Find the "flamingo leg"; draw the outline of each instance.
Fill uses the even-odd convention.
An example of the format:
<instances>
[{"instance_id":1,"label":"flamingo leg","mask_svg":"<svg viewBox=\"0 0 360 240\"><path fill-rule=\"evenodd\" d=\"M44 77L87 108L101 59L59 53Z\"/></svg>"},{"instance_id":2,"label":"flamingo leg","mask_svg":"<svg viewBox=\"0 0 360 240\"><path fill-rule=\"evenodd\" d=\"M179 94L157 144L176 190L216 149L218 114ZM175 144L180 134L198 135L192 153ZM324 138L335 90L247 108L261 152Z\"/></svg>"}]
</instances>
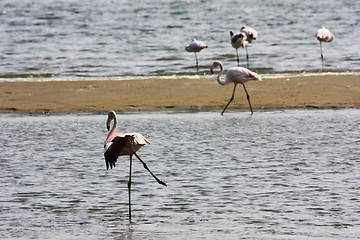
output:
<instances>
[{"instance_id":1,"label":"flamingo leg","mask_svg":"<svg viewBox=\"0 0 360 240\"><path fill-rule=\"evenodd\" d=\"M238 66L240 66L239 62L238 49L236 49L236 53Z\"/></svg>"},{"instance_id":2,"label":"flamingo leg","mask_svg":"<svg viewBox=\"0 0 360 240\"><path fill-rule=\"evenodd\" d=\"M253 110L250 102L250 98L244 83L242 83L243 86L247 96L247 98L251 112L251 114L253 114Z\"/></svg>"},{"instance_id":3,"label":"flamingo leg","mask_svg":"<svg viewBox=\"0 0 360 240\"><path fill-rule=\"evenodd\" d=\"M131 183L132 167L132 155L130 155L130 171L129 175L128 188L129 206L129 220L131 220Z\"/></svg>"},{"instance_id":4,"label":"flamingo leg","mask_svg":"<svg viewBox=\"0 0 360 240\"><path fill-rule=\"evenodd\" d=\"M234 85L234 87L233 91L232 96L229 101L227 105L225 107L221 114L222 115L223 115L225 111L231 102L233 101L234 97L237 84L236 82Z\"/></svg>"},{"instance_id":5,"label":"flamingo leg","mask_svg":"<svg viewBox=\"0 0 360 240\"><path fill-rule=\"evenodd\" d=\"M198 69L198 61L196 52L194 52L195 54L196 64L197 72L197 76L199 74Z\"/></svg>"},{"instance_id":6,"label":"flamingo leg","mask_svg":"<svg viewBox=\"0 0 360 240\"><path fill-rule=\"evenodd\" d=\"M167 186L167 184L156 177L147 166L147 165L134 151L134 154L140 161L143 165L143 166L154 178L158 183L162 185Z\"/></svg>"},{"instance_id":7,"label":"flamingo leg","mask_svg":"<svg viewBox=\"0 0 360 240\"><path fill-rule=\"evenodd\" d=\"M246 54L247 64L247 68L249 68L249 57L248 52L247 45L245 46Z\"/></svg>"},{"instance_id":8,"label":"flamingo leg","mask_svg":"<svg viewBox=\"0 0 360 240\"><path fill-rule=\"evenodd\" d=\"M321 53L322 67L322 71L324 71L324 60L322 48L322 43L320 40L320 49Z\"/></svg>"}]
</instances>

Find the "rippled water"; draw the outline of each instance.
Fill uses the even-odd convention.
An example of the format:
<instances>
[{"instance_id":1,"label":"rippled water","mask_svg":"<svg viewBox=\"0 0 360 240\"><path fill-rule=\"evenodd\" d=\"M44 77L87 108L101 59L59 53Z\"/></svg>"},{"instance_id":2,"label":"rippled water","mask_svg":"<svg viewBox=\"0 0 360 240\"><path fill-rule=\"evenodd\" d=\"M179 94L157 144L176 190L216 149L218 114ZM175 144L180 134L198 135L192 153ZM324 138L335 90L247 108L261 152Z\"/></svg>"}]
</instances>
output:
<instances>
[{"instance_id":1,"label":"rippled water","mask_svg":"<svg viewBox=\"0 0 360 240\"><path fill-rule=\"evenodd\" d=\"M258 39L249 45L250 68L260 73L289 72L320 72L321 66L319 44L314 35L318 28L325 26L335 34L335 41L323 46L327 71L339 72L348 71L360 71L360 42L360 4L355 0L339 1L335 0L321 1L280 0L222 1L138 1L114 0L110 1L70 0L1 0L0 5L0 27L2 34L0 41L0 79L5 80L20 78L70 79L86 77L109 78L124 76L136 76L183 75L196 74L194 54L186 52L184 48L194 37L202 40L210 47L199 54L200 74L209 74L209 68L214 60L221 60L227 68L236 65L235 49L230 46L229 30L237 31L245 24L255 28L259 34ZM245 51L240 49L241 66L246 66Z\"/></svg>"},{"instance_id":2,"label":"rippled water","mask_svg":"<svg viewBox=\"0 0 360 240\"><path fill-rule=\"evenodd\" d=\"M167 114L163 113L120 114L120 130L136 131L148 136L152 144L141 149L138 153L158 177L168 183L168 188L157 184L138 161L134 161L133 188L133 223L128 222L127 185L129 162L127 157L122 157L114 169L106 171L103 156L103 142L106 136L106 115L75 115L45 116L0 115L0 238L45 239L237 239L356 239L360 230L360 148L360 110L293 110L269 112L256 112L252 117L246 112L230 112L223 117L217 112Z\"/></svg>"}]
</instances>

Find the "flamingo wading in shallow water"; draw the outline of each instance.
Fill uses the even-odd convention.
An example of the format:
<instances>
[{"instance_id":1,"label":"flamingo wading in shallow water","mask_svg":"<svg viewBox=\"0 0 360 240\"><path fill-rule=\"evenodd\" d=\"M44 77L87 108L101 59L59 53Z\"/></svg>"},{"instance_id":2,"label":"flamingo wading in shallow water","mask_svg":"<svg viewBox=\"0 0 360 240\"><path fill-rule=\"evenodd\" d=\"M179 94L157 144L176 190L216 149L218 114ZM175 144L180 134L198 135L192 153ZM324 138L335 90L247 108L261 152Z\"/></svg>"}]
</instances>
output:
<instances>
[{"instance_id":1,"label":"flamingo wading in shallow water","mask_svg":"<svg viewBox=\"0 0 360 240\"><path fill-rule=\"evenodd\" d=\"M247 38L246 39L247 42L250 43L254 40L258 39L257 38L257 31L252 28L247 26L243 26L240 31L241 32L245 33ZM246 55L247 61L247 68L249 68L249 57L248 53L247 44L245 44Z\"/></svg>"},{"instance_id":2,"label":"flamingo wading in shallow water","mask_svg":"<svg viewBox=\"0 0 360 240\"><path fill-rule=\"evenodd\" d=\"M324 27L323 26L320 30L319 28L315 36L319 40L320 44L320 48L322 64L322 69L324 72L324 60L322 48L322 42L329 42L333 41L334 37L334 36L329 30Z\"/></svg>"},{"instance_id":3,"label":"flamingo wading in shallow water","mask_svg":"<svg viewBox=\"0 0 360 240\"><path fill-rule=\"evenodd\" d=\"M198 65L197 52L199 52L203 49L209 47L204 43L202 42L197 40L194 38L191 43L186 46L185 49L188 52L193 52L195 53L196 65L197 70L197 74L199 74L198 69Z\"/></svg>"},{"instance_id":4,"label":"flamingo wading in shallow water","mask_svg":"<svg viewBox=\"0 0 360 240\"><path fill-rule=\"evenodd\" d=\"M250 43L257 38L257 31L252 28L245 26L243 26L240 31L240 32L235 34L231 29L230 33L231 41L232 46L236 49L237 60L238 66L240 66L239 63L238 48L243 47L241 48L245 48L246 52L247 66L249 69L249 57L247 48L247 44Z\"/></svg>"},{"instance_id":5,"label":"flamingo wading in shallow water","mask_svg":"<svg viewBox=\"0 0 360 240\"><path fill-rule=\"evenodd\" d=\"M239 62L238 49L238 48L242 47L243 48L245 47L247 43L246 38L247 40L247 37L245 33L236 33L236 34L231 30L230 29L231 45L236 49L236 53L238 66L240 66Z\"/></svg>"},{"instance_id":6,"label":"flamingo wading in shallow water","mask_svg":"<svg viewBox=\"0 0 360 240\"><path fill-rule=\"evenodd\" d=\"M224 80L220 79L223 72L223 64L219 61L215 61L211 67L210 71L213 75L213 69L217 67L220 67L220 71L217 77L217 81L222 85L225 85L231 82L235 83L234 84L234 88L233 91L232 96L227 104L221 114L222 116L225 111L234 98L236 87L238 83L242 84L244 88L250 108L251 114L253 114L252 105L251 107L250 99L249 95L245 86L245 82L249 81L250 80L261 80L261 76L260 76L256 73L253 72L246 68L240 67L233 67L227 70L226 76Z\"/></svg>"},{"instance_id":7,"label":"flamingo wading in shallow water","mask_svg":"<svg viewBox=\"0 0 360 240\"><path fill-rule=\"evenodd\" d=\"M137 157L143 165L143 166L155 179L158 183L167 187L166 183L158 179L150 170L142 159L136 153L141 147L150 143L144 136L138 133L116 133L117 123L117 116L115 111L109 111L106 125L108 130L110 131L105 141L104 144L104 154L106 165L107 171L109 168L115 167L115 162L116 164L118 156L129 155L130 157L130 169L128 185L129 209L129 218L131 221L131 185L132 163L132 158L134 154ZM112 129L110 130L110 127L112 121L114 121Z\"/></svg>"}]
</instances>

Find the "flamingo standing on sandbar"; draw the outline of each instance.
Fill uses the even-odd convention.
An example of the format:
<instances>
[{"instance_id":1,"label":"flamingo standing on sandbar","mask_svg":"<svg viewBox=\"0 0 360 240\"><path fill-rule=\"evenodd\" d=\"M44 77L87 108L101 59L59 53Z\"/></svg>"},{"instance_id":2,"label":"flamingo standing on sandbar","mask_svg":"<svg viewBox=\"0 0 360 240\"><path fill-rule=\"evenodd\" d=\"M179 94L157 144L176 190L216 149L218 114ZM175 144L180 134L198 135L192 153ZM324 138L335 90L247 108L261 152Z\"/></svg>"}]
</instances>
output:
<instances>
[{"instance_id":1,"label":"flamingo standing on sandbar","mask_svg":"<svg viewBox=\"0 0 360 240\"><path fill-rule=\"evenodd\" d=\"M206 44L201 41L199 41L194 38L191 43L186 46L185 49L188 52L193 52L195 53L196 65L197 70L197 74L199 74L198 69L198 65L197 52L199 52L203 49L209 47Z\"/></svg>"},{"instance_id":2,"label":"flamingo standing on sandbar","mask_svg":"<svg viewBox=\"0 0 360 240\"><path fill-rule=\"evenodd\" d=\"M316 35L315 35L318 40L319 40L320 44L321 57L322 63L322 69L324 72L324 60L322 48L322 42L329 42L333 41L334 37L334 36L329 30L324 27L320 28L322 29L318 29Z\"/></svg>"},{"instance_id":3,"label":"flamingo standing on sandbar","mask_svg":"<svg viewBox=\"0 0 360 240\"><path fill-rule=\"evenodd\" d=\"M250 80L260 80L261 82L261 76L256 73L253 72L246 68L240 67L233 67L227 70L226 76L224 80L220 79L223 72L223 64L219 61L215 61L211 67L210 71L213 75L213 69L217 67L220 67L220 71L217 77L218 84L225 85L231 82L235 83L234 84L234 88L233 91L232 96L227 104L221 114L222 116L225 111L234 98L236 87L238 83L242 84L244 88L250 108L251 114L253 114L253 110L250 102L250 98L244 83Z\"/></svg>"},{"instance_id":4,"label":"flamingo standing on sandbar","mask_svg":"<svg viewBox=\"0 0 360 240\"><path fill-rule=\"evenodd\" d=\"M131 186L132 164L132 160L133 154L139 159L143 166L155 179L158 183L167 187L166 183L158 179L150 170L147 166L145 162L140 158L136 152L143 146L151 143L145 137L138 133L119 133L115 132L117 127L117 116L115 111L109 111L106 125L108 130L110 131L106 139L104 143L104 154L106 165L107 171L109 168L115 167L115 162L116 164L118 156L129 155L130 157L130 169L128 185L129 209L129 218L131 221ZM110 130L111 121L114 121L113 126Z\"/></svg>"},{"instance_id":5,"label":"flamingo standing on sandbar","mask_svg":"<svg viewBox=\"0 0 360 240\"><path fill-rule=\"evenodd\" d=\"M246 52L247 64L247 68L249 68L249 59L247 47L247 44L250 43L257 38L257 31L250 27L244 26L243 26L240 31L240 32L235 34L231 29L230 33L231 41L232 46L236 49L237 60L238 66L240 66L239 63L238 48L243 47L241 48L245 48Z\"/></svg>"}]
</instances>

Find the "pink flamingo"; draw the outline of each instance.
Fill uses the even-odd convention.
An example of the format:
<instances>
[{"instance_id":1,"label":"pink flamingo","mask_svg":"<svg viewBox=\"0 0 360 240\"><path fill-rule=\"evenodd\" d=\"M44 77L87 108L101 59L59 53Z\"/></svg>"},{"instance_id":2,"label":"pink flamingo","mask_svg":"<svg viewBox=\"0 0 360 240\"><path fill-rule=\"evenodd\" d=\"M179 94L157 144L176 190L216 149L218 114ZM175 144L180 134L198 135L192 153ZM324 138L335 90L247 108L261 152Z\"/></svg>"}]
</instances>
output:
<instances>
[{"instance_id":1,"label":"pink flamingo","mask_svg":"<svg viewBox=\"0 0 360 240\"><path fill-rule=\"evenodd\" d=\"M246 41L249 43L253 42L252 41L257 39L257 33L258 35L257 31L250 27L244 25L241 29L240 32L244 32L246 35L247 36ZM247 68L249 68L249 59L247 45L246 43L245 47L247 59Z\"/></svg>"},{"instance_id":2,"label":"pink flamingo","mask_svg":"<svg viewBox=\"0 0 360 240\"><path fill-rule=\"evenodd\" d=\"M320 44L321 57L322 63L322 69L324 72L324 60L322 48L322 42L329 42L333 41L334 37L334 36L329 30L324 27L320 28L322 29L318 29L316 35L315 35L318 40L319 40Z\"/></svg>"},{"instance_id":3,"label":"pink flamingo","mask_svg":"<svg viewBox=\"0 0 360 240\"><path fill-rule=\"evenodd\" d=\"M228 103L225 107L221 114L222 116L225 111L234 98L236 87L238 83L241 83L243 86L247 96L247 98L251 112L251 114L253 114L253 110L250 102L250 98L245 86L245 82L249 81L250 80L260 80L261 82L261 76L260 76L256 73L253 72L246 68L240 67L233 67L227 70L225 80L221 80L221 76L223 72L223 64L219 61L215 61L211 67L210 71L213 75L213 69L219 66L220 67L220 71L217 77L217 81L222 85L225 85L231 82L232 82L234 83L234 87L232 95Z\"/></svg>"},{"instance_id":4,"label":"pink flamingo","mask_svg":"<svg viewBox=\"0 0 360 240\"><path fill-rule=\"evenodd\" d=\"M199 52L203 49L209 47L204 43L202 42L197 40L194 38L191 43L186 46L185 49L188 52L193 52L195 53L196 65L197 70L197 74L199 74L198 71L198 65L197 52Z\"/></svg>"},{"instance_id":5,"label":"pink flamingo","mask_svg":"<svg viewBox=\"0 0 360 240\"><path fill-rule=\"evenodd\" d=\"M109 168L115 167L115 162L116 164L118 156L129 155L130 157L130 169L128 185L129 203L129 218L131 221L131 185L132 163L132 158L134 154L137 157L143 165L143 166L155 179L158 183L167 186L166 183L158 179L150 170L142 159L136 153L141 147L150 143L144 136L138 133L116 133L117 123L117 116L115 111L109 111L108 114L107 124L107 129L110 131L106 139L104 143L104 153L107 171ZM114 121L113 127L110 129L111 121Z\"/></svg>"},{"instance_id":6,"label":"pink flamingo","mask_svg":"<svg viewBox=\"0 0 360 240\"><path fill-rule=\"evenodd\" d=\"M240 66L239 62L238 49L238 48L242 47L243 49L247 44L246 38L247 39L246 33L241 32L236 34L231 30L230 29L231 45L236 49L236 53L238 66Z\"/></svg>"},{"instance_id":7,"label":"pink flamingo","mask_svg":"<svg viewBox=\"0 0 360 240\"><path fill-rule=\"evenodd\" d=\"M233 31L230 31L231 42L232 46L236 49L237 60L238 64L239 67L239 63L238 48L241 48L239 47L245 48L246 52L247 62L247 66L249 69L249 59L247 47L247 44L250 43L257 38L257 31L250 27L244 26L243 26L240 31L240 32L235 34Z\"/></svg>"}]
</instances>

